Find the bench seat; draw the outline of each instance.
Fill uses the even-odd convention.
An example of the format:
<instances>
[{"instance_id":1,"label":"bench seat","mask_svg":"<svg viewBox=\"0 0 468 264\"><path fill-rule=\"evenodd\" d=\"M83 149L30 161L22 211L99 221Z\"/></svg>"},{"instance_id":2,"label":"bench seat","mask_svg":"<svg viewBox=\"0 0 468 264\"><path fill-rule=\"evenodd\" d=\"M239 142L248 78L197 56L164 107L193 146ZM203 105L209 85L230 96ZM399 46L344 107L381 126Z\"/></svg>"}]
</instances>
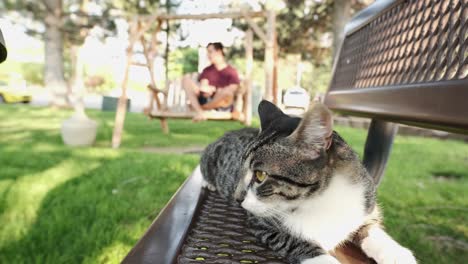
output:
<instances>
[{"instance_id":1,"label":"bench seat","mask_svg":"<svg viewBox=\"0 0 468 264\"><path fill-rule=\"evenodd\" d=\"M250 234L246 222L246 213L244 209L236 205L230 204L216 193L207 190L201 187L202 177L196 170L186 181L172 198L153 223L145 234L121 263L127 264L144 263L178 263L182 264L197 263L249 263L288 264L274 252L257 242L255 237ZM370 264L375 262L369 259L351 243L333 253L343 264Z\"/></svg>"}]
</instances>

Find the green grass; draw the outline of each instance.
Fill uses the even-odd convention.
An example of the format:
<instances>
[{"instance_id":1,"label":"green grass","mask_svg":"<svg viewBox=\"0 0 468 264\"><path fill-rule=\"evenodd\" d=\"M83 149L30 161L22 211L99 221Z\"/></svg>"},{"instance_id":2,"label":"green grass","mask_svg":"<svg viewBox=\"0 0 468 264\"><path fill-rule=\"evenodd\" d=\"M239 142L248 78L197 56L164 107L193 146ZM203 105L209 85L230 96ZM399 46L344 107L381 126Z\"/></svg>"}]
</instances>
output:
<instances>
[{"instance_id":1,"label":"green grass","mask_svg":"<svg viewBox=\"0 0 468 264\"><path fill-rule=\"evenodd\" d=\"M109 148L113 122L113 113L91 111L89 115L100 123L96 146L92 148L68 148L62 144L59 130L61 121L70 115L70 111L55 111L45 108L36 108L18 105L0 105L0 263L118 263L138 240L160 210L198 162L198 155L153 154L140 151L146 147L205 145L228 130L240 128L239 124L232 122L208 122L193 124L189 121L170 121L171 135L162 135L157 121L150 122L141 114L127 114L123 143L118 151ZM397 137L387 171L379 190L380 203L384 209L386 229L400 242L413 250L422 263L467 263L468 223L468 145L458 141L428 139L409 137ZM348 142L361 153L366 131L340 127L336 128ZM433 175L453 176L447 179L437 179Z\"/></svg>"}]
</instances>

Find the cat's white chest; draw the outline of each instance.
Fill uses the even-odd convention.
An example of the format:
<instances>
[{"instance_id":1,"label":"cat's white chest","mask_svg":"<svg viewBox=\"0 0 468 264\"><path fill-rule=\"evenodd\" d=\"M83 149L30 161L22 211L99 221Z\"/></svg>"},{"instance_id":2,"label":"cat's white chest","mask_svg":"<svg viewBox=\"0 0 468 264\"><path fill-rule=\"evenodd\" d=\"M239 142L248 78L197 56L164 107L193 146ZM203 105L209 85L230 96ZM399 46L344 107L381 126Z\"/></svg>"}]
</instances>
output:
<instances>
[{"instance_id":1,"label":"cat's white chest","mask_svg":"<svg viewBox=\"0 0 468 264\"><path fill-rule=\"evenodd\" d=\"M284 223L292 232L292 233L309 241L313 241L319 244L326 250L331 250L346 239L350 234L363 224L365 218L364 195L364 189L362 185L358 184L351 184L347 178L341 175L335 175L332 179L327 189L320 195L312 199L301 204L299 208L292 214L288 217Z\"/></svg>"}]
</instances>

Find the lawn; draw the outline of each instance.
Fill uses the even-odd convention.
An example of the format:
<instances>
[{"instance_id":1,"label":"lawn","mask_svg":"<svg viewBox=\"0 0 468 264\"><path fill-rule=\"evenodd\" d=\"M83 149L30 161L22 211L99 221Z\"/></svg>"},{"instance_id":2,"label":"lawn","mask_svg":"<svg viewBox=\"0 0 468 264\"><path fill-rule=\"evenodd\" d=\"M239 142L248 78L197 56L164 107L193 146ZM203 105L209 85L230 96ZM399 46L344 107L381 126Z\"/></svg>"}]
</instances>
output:
<instances>
[{"instance_id":1,"label":"lawn","mask_svg":"<svg viewBox=\"0 0 468 264\"><path fill-rule=\"evenodd\" d=\"M60 136L60 121L70 115L70 111L61 111L17 105L0 105L0 263L119 263L135 243L198 162L198 154L160 154L142 151L147 148L171 146L203 146L230 129L241 128L239 124L231 122L208 122L193 124L189 121L170 121L171 135L162 135L157 121L150 122L141 114L128 113L122 146L118 151L109 148L113 122L113 113L92 111L88 114L100 123L96 146L91 148L70 148L63 146ZM386 174L379 189L380 203L384 209L386 229L400 242L413 250L421 263L468 263L468 144L457 141L428 139L398 136L396 141ZM337 129L348 142L361 153L365 138L365 130L338 127Z\"/></svg>"}]
</instances>

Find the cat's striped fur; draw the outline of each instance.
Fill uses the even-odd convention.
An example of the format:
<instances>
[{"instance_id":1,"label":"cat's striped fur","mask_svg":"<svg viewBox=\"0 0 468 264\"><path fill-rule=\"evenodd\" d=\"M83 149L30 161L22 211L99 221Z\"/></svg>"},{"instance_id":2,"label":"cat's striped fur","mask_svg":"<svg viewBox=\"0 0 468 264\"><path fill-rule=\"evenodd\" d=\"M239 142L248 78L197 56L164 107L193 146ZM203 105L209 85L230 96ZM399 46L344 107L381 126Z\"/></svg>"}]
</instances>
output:
<instances>
[{"instance_id":1,"label":"cat's striped fur","mask_svg":"<svg viewBox=\"0 0 468 264\"><path fill-rule=\"evenodd\" d=\"M345 241L354 242L379 263L417 263L410 251L396 243L382 229L379 209L376 203L375 184L361 163L358 156L332 128L331 114L325 106L318 104L301 119L287 116L271 103L263 100L259 107L261 130L245 129L227 133L221 138L207 147L201 159L201 170L208 187L216 190L230 202L239 202L249 213L249 224L254 235L262 242L283 256L291 263L339 263L327 253Z\"/></svg>"}]
</instances>

